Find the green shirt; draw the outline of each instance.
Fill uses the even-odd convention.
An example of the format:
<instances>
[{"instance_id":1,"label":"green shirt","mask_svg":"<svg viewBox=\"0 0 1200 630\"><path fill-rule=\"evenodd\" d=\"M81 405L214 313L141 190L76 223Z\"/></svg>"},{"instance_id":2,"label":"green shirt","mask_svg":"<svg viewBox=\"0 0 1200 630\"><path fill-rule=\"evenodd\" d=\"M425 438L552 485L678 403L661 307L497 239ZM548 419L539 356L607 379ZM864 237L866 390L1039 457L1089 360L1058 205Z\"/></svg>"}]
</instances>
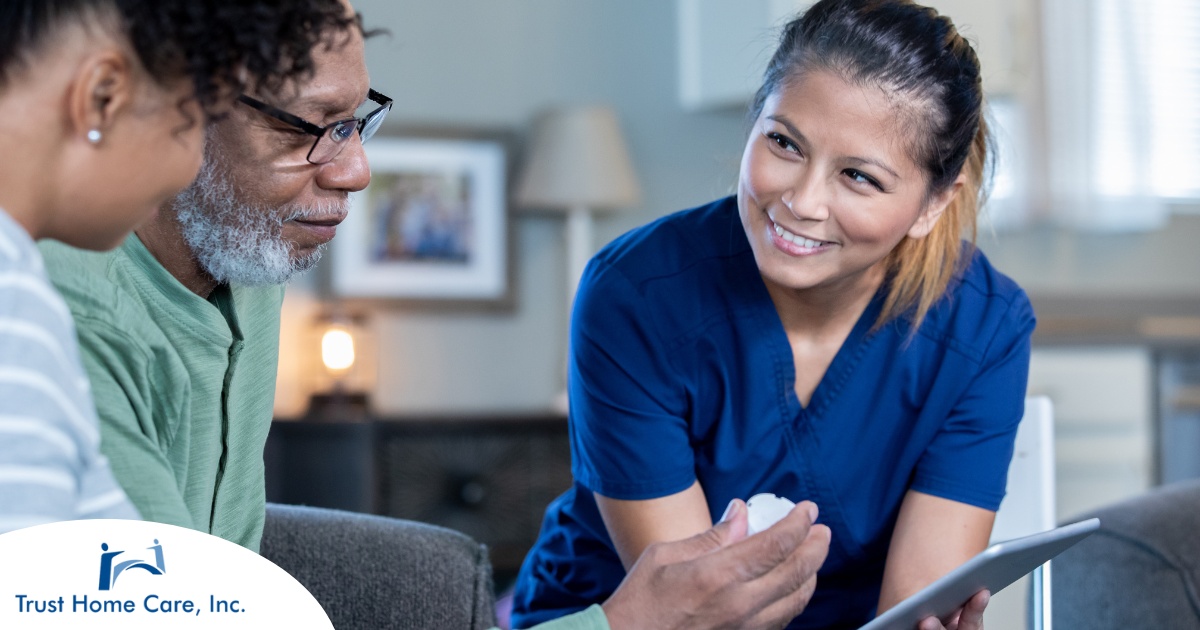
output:
<instances>
[{"instance_id":1,"label":"green shirt","mask_svg":"<svg viewBox=\"0 0 1200 630\"><path fill-rule=\"evenodd\" d=\"M594 604L585 610L534 626L531 630L609 630L607 619L600 605Z\"/></svg>"},{"instance_id":2,"label":"green shirt","mask_svg":"<svg viewBox=\"0 0 1200 630\"><path fill-rule=\"evenodd\" d=\"M81 350L101 422L101 450L109 458L115 476L145 519L193 528L258 551L265 516L264 447L272 416L283 286L255 288L220 286L208 300L189 291L164 268L132 234L118 249L105 253L86 252L55 243L41 243L50 277L67 302L76 321Z\"/></svg>"}]
</instances>

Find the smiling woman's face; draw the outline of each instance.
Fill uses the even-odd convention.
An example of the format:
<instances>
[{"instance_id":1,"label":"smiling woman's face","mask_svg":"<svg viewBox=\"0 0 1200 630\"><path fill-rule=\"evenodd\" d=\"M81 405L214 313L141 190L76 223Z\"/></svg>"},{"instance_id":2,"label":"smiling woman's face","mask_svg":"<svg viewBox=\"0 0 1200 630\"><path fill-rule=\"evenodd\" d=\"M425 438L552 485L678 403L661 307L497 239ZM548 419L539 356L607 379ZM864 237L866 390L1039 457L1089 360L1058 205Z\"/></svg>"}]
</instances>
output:
<instances>
[{"instance_id":1,"label":"smiling woman's face","mask_svg":"<svg viewBox=\"0 0 1200 630\"><path fill-rule=\"evenodd\" d=\"M737 194L741 220L765 282L783 290L875 291L884 276L884 259L905 236L922 238L931 230L944 206L942 195L926 200L927 177L909 156L910 136L894 100L877 87L852 85L831 72L812 70L786 83L767 99L751 133L742 160Z\"/></svg>"}]
</instances>

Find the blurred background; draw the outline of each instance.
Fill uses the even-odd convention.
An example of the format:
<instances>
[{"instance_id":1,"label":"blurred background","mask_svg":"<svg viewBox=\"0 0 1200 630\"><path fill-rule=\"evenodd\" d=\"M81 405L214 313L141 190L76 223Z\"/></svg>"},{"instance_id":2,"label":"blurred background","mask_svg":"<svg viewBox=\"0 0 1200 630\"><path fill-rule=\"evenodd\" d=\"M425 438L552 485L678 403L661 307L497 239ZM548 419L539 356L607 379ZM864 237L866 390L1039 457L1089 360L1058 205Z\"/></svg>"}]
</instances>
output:
<instances>
[{"instance_id":1,"label":"blurred background","mask_svg":"<svg viewBox=\"0 0 1200 630\"><path fill-rule=\"evenodd\" d=\"M373 87L396 100L385 127L367 147L376 173L417 172L385 179L440 192L440 214L421 207L416 197L385 197L410 216L451 216L468 254L397 261L365 257L370 231L405 222L346 225L322 266L290 287L285 308L276 414L268 457L270 498L388 514L456 527L491 545L499 583L511 576L535 535L545 504L571 482L562 400L569 301L581 261L628 229L733 192L748 125L745 110L782 22L810 3L793 0L455 0L357 0L367 27L388 30L366 44ZM1200 9L1195 0L941 0L929 3L953 18L980 53L999 151L993 193L980 226L979 243L995 265L1028 290L1039 316L1029 393L1050 395L1054 405L1059 519L1166 482L1200 476ZM388 283L418 274L434 278L424 289ZM486 182L499 172L500 191Z\"/></svg>"}]
</instances>

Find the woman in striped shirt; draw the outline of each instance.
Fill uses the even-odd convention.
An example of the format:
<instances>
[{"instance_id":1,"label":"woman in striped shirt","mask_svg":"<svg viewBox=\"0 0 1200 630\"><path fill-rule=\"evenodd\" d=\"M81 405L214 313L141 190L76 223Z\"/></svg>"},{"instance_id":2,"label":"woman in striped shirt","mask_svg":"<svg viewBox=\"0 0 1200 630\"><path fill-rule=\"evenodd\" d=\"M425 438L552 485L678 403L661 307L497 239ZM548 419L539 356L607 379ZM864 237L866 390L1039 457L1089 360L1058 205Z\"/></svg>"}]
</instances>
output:
<instances>
[{"instance_id":1,"label":"woman in striped shirt","mask_svg":"<svg viewBox=\"0 0 1200 630\"><path fill-rule=\"evenodd\" d=\"M96 416L67 307L48 282L34 241L48 237L79 247L99 250L112 248L195 176L202 157L205 122L228 108L244 89L275 87L311 71L311 53L323 25L350 22L341 0L260 0L231 3L218 0L5 0L0 6L0 224L0 533L41 523L78 518L137 518L137 512L116 483L100 450Z\"/></svg>"}]
</instances>

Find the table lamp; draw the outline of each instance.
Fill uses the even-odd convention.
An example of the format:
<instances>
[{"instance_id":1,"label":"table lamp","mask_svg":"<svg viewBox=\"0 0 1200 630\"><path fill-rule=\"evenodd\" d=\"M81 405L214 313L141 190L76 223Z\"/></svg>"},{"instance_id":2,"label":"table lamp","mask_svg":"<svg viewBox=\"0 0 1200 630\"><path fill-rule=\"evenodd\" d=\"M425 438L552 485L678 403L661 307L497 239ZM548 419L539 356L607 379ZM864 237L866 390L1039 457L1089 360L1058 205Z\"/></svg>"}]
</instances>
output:
<instances>
[{"instance_id":1,"label":"table lamp","mask_svg":"<svg viewBox=\"0 0 1200 630\"><path fill-rule=\"evenodd\" d=\"M635 205L640 202L640 189L614 110L604 105L547 110L535 120L526 161L515 192L515 206L520 211L562 213L566 215L567 305L569 315L576 287L587 261L593 253L593 212L607 212Z\"/></svg>"},{"instance_id":2,"label":"table lamp","mask_svg":"<svg viewBox=\"0 0 1200 630\"><path fill-rule=\"evenodd\" d=\"M310 402L309 419L324 421L358 421L366 418L368 411L368 392L371 388L374 375L363 350L370 350L367 332L361 321L340 315L325 315L318 318L313 331L319 341L320 366L313 375L315 384Z\"/></svg>"}]
</instances>

